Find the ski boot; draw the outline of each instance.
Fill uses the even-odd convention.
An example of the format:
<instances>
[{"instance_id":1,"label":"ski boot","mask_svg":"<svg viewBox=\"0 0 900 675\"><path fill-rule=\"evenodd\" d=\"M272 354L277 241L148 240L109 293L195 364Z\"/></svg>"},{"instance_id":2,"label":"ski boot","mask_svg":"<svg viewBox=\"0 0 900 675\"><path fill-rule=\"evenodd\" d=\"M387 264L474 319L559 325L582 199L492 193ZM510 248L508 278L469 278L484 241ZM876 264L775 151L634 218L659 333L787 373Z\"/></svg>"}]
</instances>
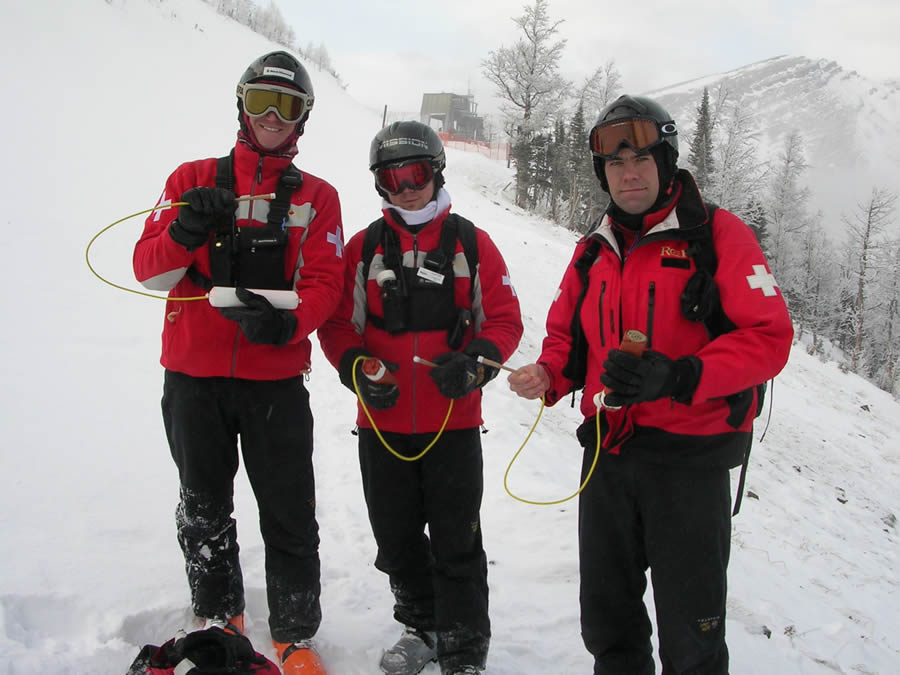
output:
<instances>
[{"instance_id":1,"label":"ski boot","mask_svg":"<svg viewBox=\"0 0 900 675\"><path fill-rule=\"evenodd\" d=\"M273 641L281 668L284 675L327 675L318 653L315 650L311 640L303 640L295 643L285 643Z\"/></svg>"},{"instance_id":2,"label":"ski boot","mask_svg":"<svg viewBox=\"0 0 900 675\"><path fill-rule=\"evenodd\" d=\"M428 631L419 631L406 626L403 634L392 648L385 651L379 664L381 671L387 675L415 675L421 672L428 663L436 660L436 633Z\"/></svg>"}]
</instances>

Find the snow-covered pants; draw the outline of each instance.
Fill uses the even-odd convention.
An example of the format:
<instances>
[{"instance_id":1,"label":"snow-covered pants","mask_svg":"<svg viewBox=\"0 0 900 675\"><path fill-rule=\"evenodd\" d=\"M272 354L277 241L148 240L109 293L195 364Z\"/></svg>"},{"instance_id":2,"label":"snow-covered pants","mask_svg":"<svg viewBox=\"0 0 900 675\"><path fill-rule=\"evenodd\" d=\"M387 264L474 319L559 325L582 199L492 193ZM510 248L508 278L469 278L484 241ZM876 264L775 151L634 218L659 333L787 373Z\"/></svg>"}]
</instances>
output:
<instances>
[{"instance_id":1,"label":"snow-covered pants","mask_svg":"<svg viewBox=\"0 0 900 675\"><path fill-rule=\"evenodd\" d=\"M230 617L244 611L244 595L233 506L233 481L239 465L238 438L247 475L257 501L261 534L264 542L269 624L273 639L285 643L313 637L321 621L319 543L312 458L313 423L308 394L301 377L272 381L258 381L229 378L197 378L166 370L162 403L163 418L171 452L179 471L181 490L176 516L178 539L183 550L194 612L203 618Z\"/></svg>"},{"instance_id":2,"label":"snow-covered pants","mask_svg":"<svg viewBox=\"0 0 900 675\"><path fill-rule=\"evenodd\" d=\"M401 461L389 453L370 428L359 430L359 453L363 486L371 525L378 548L375 567L388 575L395 599L394 618L405 625L421 630L436 631L438 660L443 669L465 665L485 666L490 640L486 554L483 549L480 515L483 486L483 465L480 436L477 428L447 431L422 459L414 462ZM415 456L433 439L435 434L408 435L384 433L387 442L403 456ZM425 532L426 523L430 537Z\"/></svg>"},{"instance_id":3,"label":"snow-covered pants","mask_svg":"<svg viewBox=\"0 0 900 675\"><path fill-rule=\"evenodd\" d=\"M649 566L653 590L663 675L728 675L728 653L725 641L726 574L730 551L731 503L729 470L649 464L629 458L625 449L622 456L602 454L589 483L580 496L579 522L581 626L584 643L595 659L594 675L654 675L651 638L652 627L643 598L647 586L646 573ZM582 478L593 460L594 448L585 450Z\"/></svg>"}]
</instances>

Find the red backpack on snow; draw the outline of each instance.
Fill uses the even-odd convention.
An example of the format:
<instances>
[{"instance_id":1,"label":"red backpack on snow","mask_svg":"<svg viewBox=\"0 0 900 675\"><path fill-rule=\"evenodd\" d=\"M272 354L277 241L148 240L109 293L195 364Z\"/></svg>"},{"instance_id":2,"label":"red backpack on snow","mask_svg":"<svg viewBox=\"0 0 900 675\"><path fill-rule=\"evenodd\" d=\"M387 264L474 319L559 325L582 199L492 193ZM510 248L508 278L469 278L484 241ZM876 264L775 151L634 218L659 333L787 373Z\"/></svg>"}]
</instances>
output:
<instances>
[{"instance_id":1,"label":"red backpack on snow","mask_svg":"<svg viewBox=\"0 0 900 675\"><path fill-rule=\"evenodd\" d=\"M145 645L125 675L226 675L280 675L280 671L274 663L253 649L251 642L244 636L226 632L217 627L187 633L181 631L161 646Z\"/></svg>"}]
</instances>

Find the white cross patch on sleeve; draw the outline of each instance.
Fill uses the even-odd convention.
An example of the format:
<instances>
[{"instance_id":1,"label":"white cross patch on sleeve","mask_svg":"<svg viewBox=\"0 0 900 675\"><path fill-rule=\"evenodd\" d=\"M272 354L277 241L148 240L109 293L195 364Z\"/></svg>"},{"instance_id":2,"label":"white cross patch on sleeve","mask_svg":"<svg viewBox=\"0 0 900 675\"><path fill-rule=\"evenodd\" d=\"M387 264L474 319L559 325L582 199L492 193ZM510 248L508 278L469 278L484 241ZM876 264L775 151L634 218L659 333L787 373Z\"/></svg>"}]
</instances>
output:
<instances>
[{"instance_id":1,"label":"white cross patch on sleeve","mask_svg":"<svg viewBox=\"0 0 900 675\"><path fill-rule=\"evenodd\" d=\"M335 233L327 233L327 241L335 246L336 252L336 257L342 258L342 254L344 246L341 237L341 228L337 227Z\"/></svg>"},{"instance_id":2,"label":"white cross patch on sleeve","mask_svg":"<svg viewBox=\"0 0 900 675\"><path fill-rule=\"evenodd\" d=\"M161 196L154 214L153 218L154 222L159 221L162 211L168 209L172 203L171 199L166 197L165 190Z\"/></svg>"},{"instance_id":3,"label":"white cross patch on sleeve","mask_svg":"<svg viewBox=\"0 0 900 675\"><path fill-rule=\"evenodd\" d=\"M772 296L776 295L775 289L779 287L773 275L767 271L765 265L753 265L753 274L746 277L746 278L751 289L759 289L763 291L764 296Z\"/></svg>"},{"instance_id":4,"label":"white cross patch on sleeve","mask_svg":"<svg viewBox=\"0 0 900 675\"><path fill-rule=\"evenodd\" d=\"M505 286L509 286L512 294L515 298L517 295L515 289L512 285L510 276L507 271L507 274L502 276L502 284Z\"/></svg>"}]
</instances>

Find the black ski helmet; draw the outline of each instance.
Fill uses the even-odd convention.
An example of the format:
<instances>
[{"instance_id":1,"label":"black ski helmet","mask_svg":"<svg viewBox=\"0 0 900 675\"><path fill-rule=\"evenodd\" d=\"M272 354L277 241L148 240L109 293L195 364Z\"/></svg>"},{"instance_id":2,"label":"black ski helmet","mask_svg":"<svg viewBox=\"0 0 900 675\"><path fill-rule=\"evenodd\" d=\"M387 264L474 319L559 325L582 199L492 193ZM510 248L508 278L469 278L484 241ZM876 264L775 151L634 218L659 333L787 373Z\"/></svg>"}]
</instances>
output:
<instances>
[{"instance_id":1,"label":"black ski helmet","mask_svg":"<svg viewBox=\"0 0 900 675\"><path fill-rule=\"evenodd\" d=\"M299 121L297 127L297 137L303 134L305 125L314 102L314 92L311 80L304 66L292 55L283 51L276 51L265 54L253 61L247 68L241 77L237 86L237 104L241 126L245 133L250 132L245 127L243 104L240 95L243 85L262 80L274 82L294 88L305 94L309 97L307 109Z\"/></svg>"},{"instance_id":2,"label":"black ski helmet","mask_svg":"<svg viewBox=\"0 0 900 675\"><path fill-rule=\"evenodd\" d=\"M649 150L656 161L660 179L660 186L662 190L671 183L677 169L678 145L676 125L670 114L657 102L651 98L639 96L622 95L614 101L601 110L595 123L594 128L606 122L618 119L641 118L653 120L659 129L661 141ZM604 170L604 158L592 152L594 170L604 191L608 193L609 189Z\"/></svg>"},{"instance_id":3,"label":"black ski helmet","mask_svg":"<svg viewBox=\"0 0 900 675\"><path fill-rule=\"evenodd\" d=\"M417 121L398 121L384 127L376 134L371 143L369 154L369 168L372 172L381 167L418 159L429 159L434 173L435 191L444 185L444 180L442 172L446 165L446 157L441 139L432 127ZM387 194L376 184L376 190L382 197L387 198Z\"/></svg>"}]
</instances>

